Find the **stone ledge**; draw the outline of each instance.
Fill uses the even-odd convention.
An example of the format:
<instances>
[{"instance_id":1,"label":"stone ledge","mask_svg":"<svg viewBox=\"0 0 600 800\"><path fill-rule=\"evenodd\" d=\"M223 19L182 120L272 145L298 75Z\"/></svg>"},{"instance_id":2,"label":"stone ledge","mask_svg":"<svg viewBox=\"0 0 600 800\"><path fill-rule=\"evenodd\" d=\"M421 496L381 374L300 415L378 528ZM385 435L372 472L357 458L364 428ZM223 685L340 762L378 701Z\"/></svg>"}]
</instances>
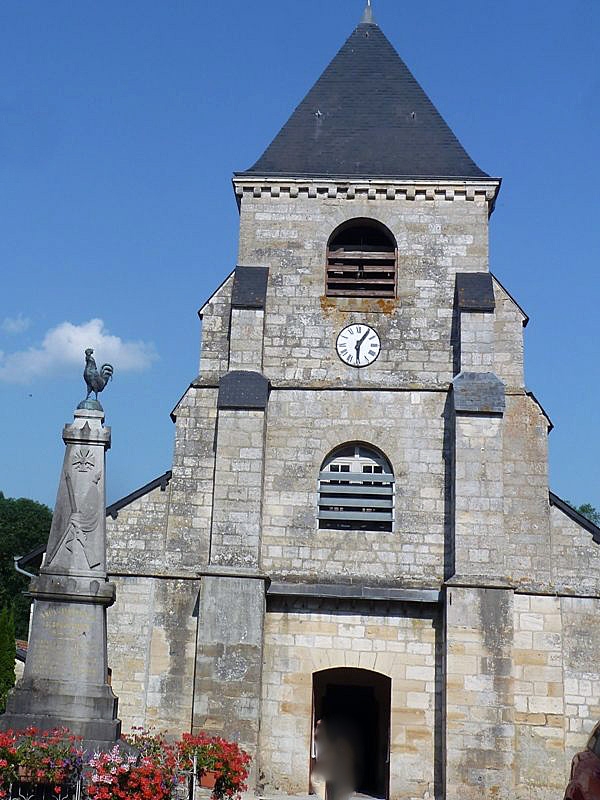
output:
<instances>
[{"instance_id":1,"label":"stone ledge","mask_svg":"<svg viewBox=\"0 0 600 800\"><path fill-rule=\"evenodd\" d=\"M444 585L447 589L456 588L483 589L512 589L516 595L540 596L549 597L583 599L600 599L600 592L589 592L573 591L557 585L536 583L532 581L514 580L510 577L498 578L487 575L456 575L446 580Z\"/></svg>"},{"instance_id":2,"label":"stone ledge","mask_svg":"<svg viewBox=\"0 0 600 800\"><path fill-rule=\"evenodd\" d=\"M404 602L438 603L440 599L440 590L436 588L432 589L424 589L385 587L374 587L362 584L305 584L271 583L267 592L268 596L318 598L374 600Z\"/></svg>"},{"instance_id":3,"label":"stone ledge","mask_svg":"<svg viewBox=\"0 0 600 800\"><path fill-rule=\"evenodd\" d=\"M115 602L115 585L107 581L103 577L85 576L76 576L54 575L50 573L44 573L32 579L29 590L26 594L38 600L42 600L80 603L82 602L110 606Z\"/></svg>"},{"instance_id":4,"label":"stone ledge","mask_svg":"<svg viewBox=\"0 0 600 800\"><path fill-rule=\"evenodd\" d=\"M201 577L218 577L249 578L269 582L271 578L266 574L261 572L257 569L252 568L221 565L209 565L197 571L197 575Z\"/></svg>"},{"instance_id":5,"label":"stone ledge","mask_svg":"<svg viewBox=\"0 0 600 800\"><path fill-rule=\"evenodd\" d=\"M380 200L439 200L452 201L459 200L489 204L491 214L500 186L500 179L490 179L478 181L442 180L437 181L410 179L401 180L387 179L360 180L346 179L298 179L282 177L278 179L242 176L234 176L233 183L238 201L245 195L255 198L285 196L290 199L301 198L330 198Z\"/></svg>"}]
</instances>

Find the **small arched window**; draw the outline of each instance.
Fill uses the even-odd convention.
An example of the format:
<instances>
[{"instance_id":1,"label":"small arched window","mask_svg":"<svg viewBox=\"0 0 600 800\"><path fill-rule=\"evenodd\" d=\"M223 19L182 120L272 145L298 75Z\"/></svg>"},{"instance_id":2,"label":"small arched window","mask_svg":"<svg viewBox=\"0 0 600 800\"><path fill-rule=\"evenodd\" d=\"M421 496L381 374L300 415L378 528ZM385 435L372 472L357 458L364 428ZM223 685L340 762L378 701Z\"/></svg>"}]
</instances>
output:
<instances>
[{"instance_id":1,"label":"small arched window","mask_svg":"<svg viewBox=\"0 0 600 800\"><path fill-rule=\"evenodd\" d=\"M392 531L394 511L394 477L390 463L382 454L366 445L355 443L337 448L323 462L319 476L318 520L320 529L384 531Z\"/></svg>"},{"instance_id":2,"label":"small arched window","mask_svg":"<svg viewBox=\"0 0 600 800\"><path fill-rule=\"evenodd\" d=\"M335 230L329 241L327 251L326 295L331 296L396 297L397 250L395 240L390 231L380 223L367 219L355 219L343 224Z\"/></svg>"}]
</instances>

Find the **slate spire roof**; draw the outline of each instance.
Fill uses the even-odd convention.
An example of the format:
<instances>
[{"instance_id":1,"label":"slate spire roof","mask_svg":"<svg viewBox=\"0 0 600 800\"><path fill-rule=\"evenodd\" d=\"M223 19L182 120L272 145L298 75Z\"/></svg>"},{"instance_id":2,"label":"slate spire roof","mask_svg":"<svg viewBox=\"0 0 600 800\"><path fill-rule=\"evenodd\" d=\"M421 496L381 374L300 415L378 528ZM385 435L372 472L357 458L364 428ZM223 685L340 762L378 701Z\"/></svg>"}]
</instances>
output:
<instances>
[{"instance_id":1,"label":"slate spire roof","mask_svg":"<svg viewBox=\"0 0 600 800\"><path fill-rule=\"evenodd\" d=\"M249 176L314 177L450 178L483 179L489 177L475 164L373 19L369 4L362 20L269 146L253 166L241 174Z\"/></svg>"}]
</instances>

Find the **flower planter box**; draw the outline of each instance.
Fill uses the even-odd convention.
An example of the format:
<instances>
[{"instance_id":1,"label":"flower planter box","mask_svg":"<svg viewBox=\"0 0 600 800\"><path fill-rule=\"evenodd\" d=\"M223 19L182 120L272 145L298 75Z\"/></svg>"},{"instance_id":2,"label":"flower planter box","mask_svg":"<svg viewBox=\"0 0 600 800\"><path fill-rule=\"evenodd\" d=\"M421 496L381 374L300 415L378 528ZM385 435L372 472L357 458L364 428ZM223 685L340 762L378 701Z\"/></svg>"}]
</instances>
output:
<instances>
[{"instance_id":1,"label":"flower planter box","mask_svg":"<svg viewBox=\"0 0 600 800\"><path fill-rule=\"evenodd\" d=\"M37 777L34 770L24 766L18 766L17 771L18 778L19 782L38 785L39 784L45 784L49 783L45 779Z\"/></svg>"},{"instance_id":2,"label":"flower planter box","mask_svg":"<svg viewBox=\"0 0 600 800\"><path fill-rule=\"evenodd\" d=\"M207 771L201 773L199 777L199 781L201 788L214 789L218 777L218 773L214 771Z\"/></svg>"}]
</instances>

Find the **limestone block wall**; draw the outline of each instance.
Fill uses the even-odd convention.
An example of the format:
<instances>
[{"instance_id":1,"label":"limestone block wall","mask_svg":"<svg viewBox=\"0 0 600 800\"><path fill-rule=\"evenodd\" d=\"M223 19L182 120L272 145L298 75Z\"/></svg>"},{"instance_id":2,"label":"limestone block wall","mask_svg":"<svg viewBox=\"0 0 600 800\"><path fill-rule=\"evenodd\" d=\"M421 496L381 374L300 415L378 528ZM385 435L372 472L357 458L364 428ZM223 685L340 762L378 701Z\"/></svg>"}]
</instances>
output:
<instances>
[{"instance_id":1,"label":"limestone block wall","mask_svg":"<svg viewBox=\"0 0 600 800\"><path fill-rule=\"evenodd\" d=\"M506 407L503 416L461 415L456 419L455 482L455 566L458 574L471 576L482 582L499 579L532 591L553 591L552 570L553 559L550 543L547 461L547 439L548 421L537 403L522 391L506 393ZM572 575L577 575L578 567L571 561Z\"/></svg>"},{"instance_id":2,"label":"limestone block wall","mask_svg":"<svg viewBox=\"0 0 600 800\"><path fill-rule=\"evenodd\" d=\"M217 388L190 387L176 408L176 429L173 471L170 487L170 502L166 533L165 549L170 569L195 569L208 562L215 455L215 427L217 415Z\"/></svg>"},{"instance_id":3,"label":"limestone block wall","mask_svg":"<svg viewBox=\"0 0 600 800\"><path fill-rule=\"evenodd\" d=\"M251 786L256 775L256 757L260 712L260 694L265 596L264 581L258 577L250 578L226 576L205 576L202 580L199 608L193 719L194 730L203 729L238 741L253 757Z\"/></svg>"},{"instance_id":4,"label":"limestone block wall","mask_svg":"<svg viewBox=\"0 0 600 800\"><path fill-rule=\"evenodd\" d=\"M406 585L413 582L430 586L443 578L444 557L445 487L444 434L445 392L355 392L272 390L267 411L262 534L262 568L274 577L294 576L336 581L354 576L364 576L375 582L396 579ZM394 532L335 531L318 529L317 510L318 474L323 460L333 448L351 441L363 441L381 449L392 464L396 480Z\"/></svg>"},{"instance_id":5,"label":"limestone block wall","mask_svg":"<svg viewBox=\"0 0 600 800\"><path fill-rule=\"evenodd\" d=\"M259 198L245 192L241 204L239 264L268 266L270 270L265 318L264 371L272 381L336 381L358 385L395 385L413 382L440 383L452 379L451 327L456 271L486 271L488 258L487 223L488 206L483 197L446 199L367 199L357 196L352 199L262 194ZM330 298L325 297L325 270L327 239L338 225L350 219L362 217L377 219L391 230L398 244L398 290L396 299ZM358 318L376 327L384 345L377 361L367 370L354 370L343 365L332 346L340 329Z\"/></svg>"},{"instance_id":6,"label":"limestone block wall","mask_svg":"<svg viewBox=\"0 0 600 800\"><path fill-rule=\"evenodd\" d=\"M509 589L452 588L447 591L446 618L446 752L446 800L487 797L523 800L561 800L568 780L570 762L574 754L584 747L592 728L600 718L600 671L597 655L600 650L600 634L597 623L600 599L532 594L515 594Z\"/></svg>"},{"instance_id":7,"label":"limestone block wall","mask_svg":"<svg viewBox=\"0 0 600 800\"><path fill-rule=\"evenodd\" d=\"M563 647L570 646L563 634L563 622L561 616L562 598L548 596L514 595L514 642L513 657L516 763L515 778L517 797L538 800L560 799L567 783L569 756L565 751L565 733L575 721L565 717L565 673L563 663ZM540 772L543 764L544 784L540 787Z\"/></svg>"},{"instance_id":8,"label":"limestone block wall","mask_svg":"<svg viewBox=\"0 0 600 800\"><path fill-rule=\"evenodd\" d=\"M462 414L456 416L455 429L455 565L458 575L470 575L502 574L505 543L503 537L498 535L502 528L503 504L503 418L499 416L466 415Z\"/></svg>"},{"instance_id":9,"label":"limestone block wall","mask_svg":"<svg viewBox=\"0 0 600 800\"><path fill-rule=\"evenodd\" d=\"M230 309L233 280L233 274L230 274L199 312L202 320L202 333L199 370L205 378L216 380L223 374L227 372L229 360L229 335Z\"/></svg>"},{"instance_id":10,"label":"limestone block wall","mask_svg":"<svg viewBox=\"0 0 600 800\"><path fill-rule=\"evenodd\" d=\"M600 598L562 597L560 603L562 625L564 702L565 724L565 741L567 768L573 754L583 748L593 727L600 719L600 666L598 656L600 649L600 631L598 623L600 612Z\"/></svg>"},{"instance_id":11,"label":"limestone block wall","mask_svg":"<svg viewBox=\"0 0 600 800\"><path fill-rule=\"evenodd\" d=\"M496 306L494 314L494 340L495 344L491 371L495 373L505 384L509 392L513 390L524 386L524 329L523 324L526 318L522 311L499 283L494 279L494 294Z\"/></svg>"},{"instance_id":12,"label":"limestone block wall","mask_svg":"<svg viewBox=\"0 0 600 800\"><path fill-rule=\"evenodd\" d=\"M112 674L112 687L119 699L119 714L125 733L135 726L155 726L174 735L191 729L193 683L197 619L195 611L199 588L199 580L161 579L150 577L110 577L116 584L117 600L107 613L108 645L108 661Z\"/></svg>"},{"instance_id":13,"label":"limestone block wall","mask_svg":"<svg viewBox=\"0 0 600 800\"><path fill-rule=\"evenodd\" d=\"M512 661L513 597L511 590L480 589L452 587L447 590L446 615L446 795L447 800L479 800L483 797L498 800L514 800L515 727L514 723Z\"/></svg>"},{"instance_id":14,"label":"limestone block wall","mask_svg":"<svg viewBox=\"0 0 600 800\"><path fill-rule=\"evenodd\" d=\"M496 347L494 317L493 313L487 312L471 312L461 314L460 329L460 339L461 369L468 372L493 372L495 364L495 353Z\"/></svg>"},{"instance_id":15,"label":"limestone block wall","mask_svg":"<svg viewBox=\"0 0 600 800\"><path fill-rule=\"evenodd\" d=\"M551 529L552 567L553 581L559 591L584 595L600 596L600 544L594 540L591 533L583 528L556 507L549 508Z\"/></svg>"},{"instance_id":16,"label":"limestone block wall","mask_svg":"<svg viewBox=\"0 0 600 800\"><path fill-rule=\"evenodd\" d=\"M269 290L269 322L281 328L281 337L270 333L264 341L264 312L254 310L238 310L232 315L230 305L232 277L228 278L202 310L203 324L201 374L205 382L214 382L229 369L262 369L263 353L272 357L266 366L269 377L275 381L300 379L302 372L282 374L281 367L290 364L288 352L291 348L301 367L311 367L311 381L320 384L332 375L331 365L341 366L331 357L336 335L343 326L357 320L369 321L384 337L387 350L399 350L398 335L406 340L394 362L388 365L387 381L394 385L417 382L409 351L420 345L412 341L419 335L417 327L387 337L388 330L413 324L406 319L408 305L405 294L400 294L397 300L379 300L319 297L319 309L310 309L310 329L307 329L306 297L278 299L282 277L273 273ZM500 284L494 280L495 310L493 314L464 315L463 328L474 327L480 318L486 323L484 332L463 330L463 338L475 344L462 367L472 371L478 368L494 372L505 384L509 391L523 388L523 330L524 314ZM434 369L451 357L456 335L452 330L453 318L450 306L436 309L436 319L444 328L434 335L433 342L448 344L444 357L432 350L430 361L424 353L419 365ZM423 308L435 287L436 281L417 281ZM333 376L335 381L347 383L357 371L342 366ZM273 370L273 360L277 361L285 348L285 361ZM292 307L304 313L302 319L292 319ZM298 266L298 280L307 271ZM318 264L324 271L325 253ZM385 369L383 360L377 370ZM449 294L442 299L451 303ZM469 347L465 340L463 350ZM367 376L363 371L361 381ZM325 331L321 328L325 319Z\"/></svg>"},{"instance_id":17,"label":"limestone block wall","mask_svg":"<svg viewBox=\"0 0 600 800\"><path fill-rule=\"evenodd\" d=\"M600 718L600 667L598 663L600 648L600 633L597 622L600 609L600 598L515 595L514 663L515 687L515 715L517 755L517 797L535 800L562 799L573 755L584 748L591 731ZM540 788L539 771L544 768L544 786Z\"/></svg>"},{"instance_id":18,"label":"limestone block wall","mask_svg":"<svg viewBox=\"0 0 600 800\"><path fill-rule=\"evenodd\" d=\"M119 510L117 518L107 517L106 522L107 548L107 569L109 573L122 572L130 573L138 571L145 572L163 570L165 566L164 559L165 539L170 493L170 486L163 490L158 487Z\"/></svg>"},{"instance_id":19,"label":"limestone block wall","mask_svg":"<svg viewBox=\"0 0 600 800\"><path fill-rule=\"evenodd\" d=\"M219 413L214 480L214 497L210 563L257 567L261 528L261 508L263 473L263 451L265 416L264 411L244 411L221 409Z\"/></svg>"},{"instance_id":20,"label":"limestone block wall","mask_svg":"<svg viewBox=\"0 0 600 800\"><path fill-rule=\"evenodd\" d=\"M268 611L265 619L262 712L259 752L259 770L263 773L264 793L307 794L309 786L309 760L312 725L312 682L314 673L324 669L346 667L375 671L391 678L390 796L396 800L437 796L440 785L440 739L441 694L436 681L436 663L440 662L438 620L421 609L404 607L395 611L361 607L338 614L334 610L305 608Z\"/></svg>"},{"instance_id":21,"label":"limestone block wall","mask_svg":"<svg viewBox=\"0 0 600 800\"><path fill-rule=\"evenodd\" d=\"M229 351L229 370L249 370L262 371L262 352L264 317L264 311L256 309L245 309L233 308L231 312Z\"/></svg>"},{"instance_id":22,"label":"limestone block wall","mask_svg":"<svg viewBox=\"0 0 600 800\"><path fill-rule=\"evenodd\" d=\"M548 421L535 401L523 393L506 396L506 409L504 417L503 455L504 461L504 491L503 540L506 554L505 577L513 583L539 591L548 591L551 587L551 571L553 558L551 554L549 525L547 440L548 434Z\"/></svg>"}]
</instances>

